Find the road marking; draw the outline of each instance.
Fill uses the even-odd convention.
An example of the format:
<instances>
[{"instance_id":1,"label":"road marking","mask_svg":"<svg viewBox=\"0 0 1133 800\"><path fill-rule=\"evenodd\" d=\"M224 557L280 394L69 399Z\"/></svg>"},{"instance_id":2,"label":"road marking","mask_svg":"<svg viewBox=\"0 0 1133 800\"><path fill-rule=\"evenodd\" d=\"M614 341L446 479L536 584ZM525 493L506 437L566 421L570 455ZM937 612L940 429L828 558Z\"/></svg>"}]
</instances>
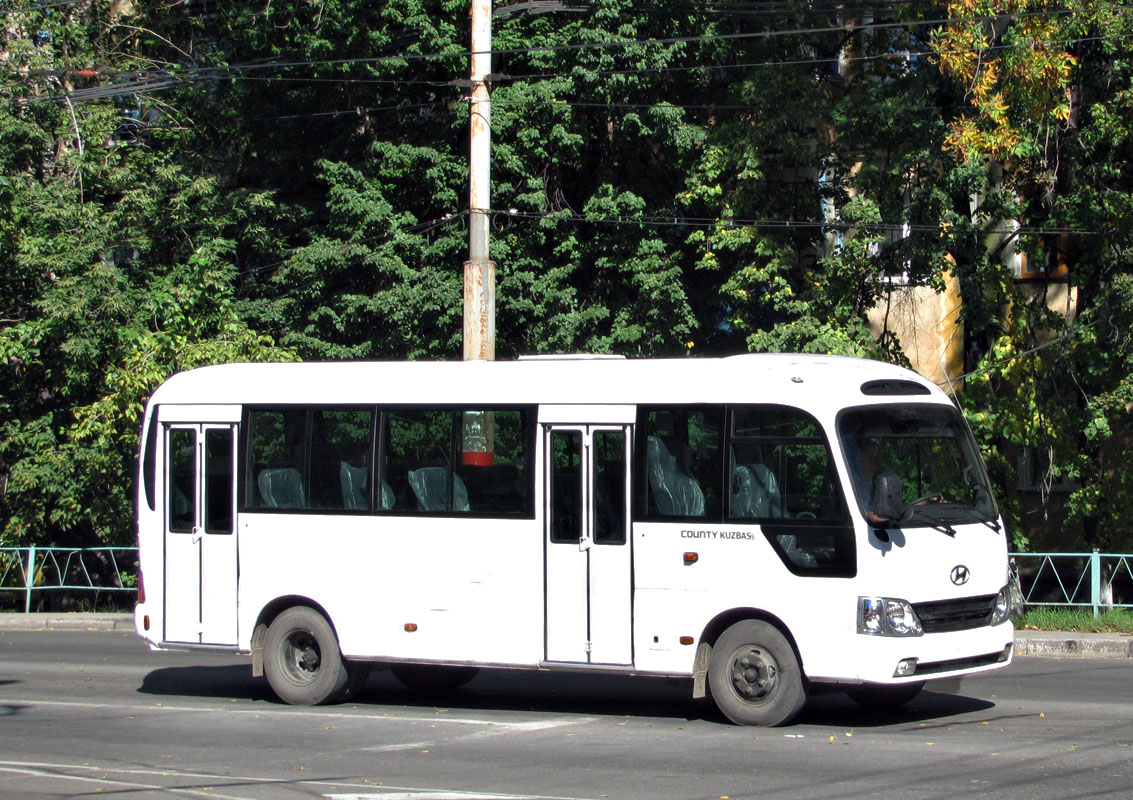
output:
<instances>
[{"instance_id":1,"label":"road marking","mask_svg":"<svg viewBox=\"0 0 1133 800\"><path fill-rule=\"evenodd\" d=\"M363 784L349 781L303 780L227 775L160 769L122 768L94 765L88 762L81 764L42 762L0 761L0 773L21 774L28 776L87 782L124 787L223 800L248 800L247 796L222 794L209 787L198 789L166 786L158 783L112 779L107 776L112 774L125 777L178 779L233 784L247 784L249 789L262 789L265 785L278 784L316 786L333 786L335 790L345 787L364 791L349 793L336 791L321 795L328 800L485 800L492 797L501 800L588 800L573 796L462 791L420 787L390 786L375 787L373 783ZM99 777L60 774L61 769L77 773L99 773ZM229 785L228 792L239 787Z\"/></svg>"},{"instance_id":2,"label":"road marking","mask_svg":"<svg viewBox=\"0 0 1133 800\"><path fill-rule=\"evenodd\" d=\"M22 704L36 706L89 708L94 709L111 709L130 713L145 712L163 712L196 713L221 711L229 714L287 716L296 716L325 719L360 720L385 720L397 722L422 722L452 725L472 725L504 728L510 730L537 730L594 721L594 717L569 717L557 720L514 722L489 720L479 718L457 717L444 713L426 715L405 715L387 712L379 713L353 713L298 709L284 706L262 706L255 708L237 708L229 704L213 706L191 706L171 705L157 702L145 705L72 701L55 701L36 698L21 698L0 695L0 700L8 705Z\"/></svg>"},{"instance_id":3,"label":"road marking","mask_svg":"<svg viewBox=\"0 0 1133 800\"><path fill-rule=\"evenodd\" d=\"M221 794L209 789L203 790L163 786L159 784L109 779L104 774L118 772L124 774L134 773L176 776L172 773L132 770L120 770L82 765L36 763L28 762L0 762L0 773L12 774L63 781L74 781L128 789L129 791L151 790L174 794L213 798L220 800L248 800L243 797ZM90 777L83 775L69 775L54 771L63 769L79 771L88 770L103 773L103 777ZM202 776L192 775L196 779Z\"/></svg>"},{"instance_id":4,"label":"road marking","mask_svg":"<svg viewBox=\"0 0 1133 800\"><path fill-rule=\"evenodd\" d=\"M431 789L395 789L391 787L389 791L369 792L362 794L323 794L325 800L583 800L580 798L566 798L559 794L505 794L501 792L454 792Z\"/></svg>"}]
</instances>

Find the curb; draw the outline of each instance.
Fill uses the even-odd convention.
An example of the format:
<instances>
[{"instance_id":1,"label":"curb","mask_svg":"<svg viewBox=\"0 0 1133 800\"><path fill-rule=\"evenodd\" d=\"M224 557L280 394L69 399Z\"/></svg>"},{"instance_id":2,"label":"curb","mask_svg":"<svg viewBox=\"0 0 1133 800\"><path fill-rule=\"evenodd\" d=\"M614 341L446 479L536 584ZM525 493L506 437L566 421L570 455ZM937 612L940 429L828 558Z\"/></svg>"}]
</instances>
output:
<instances>
[{"instance_id":1,"label":"curb","mask_svg":"<svg viewBox=\"0 0 1133 800\"><path fill-rule=\"evenodd\" d=\"M128 613L105 614L76 612L70 613L61 612L57 613L0 613L0 630L98 630L131 631L135 629L133 615Z\"/></svg>"},{"instance_id":2,"label":"curb","mask_svg":"<svg viewBox=\"0 0 1133 800\"><path fill-rule=\"evenodd\" d=\"M1093 658L1133 658L1133 636L1126 634L1035 631L1015 631L1015 655L1020 656Z\"/></svg>"}]
</instances>

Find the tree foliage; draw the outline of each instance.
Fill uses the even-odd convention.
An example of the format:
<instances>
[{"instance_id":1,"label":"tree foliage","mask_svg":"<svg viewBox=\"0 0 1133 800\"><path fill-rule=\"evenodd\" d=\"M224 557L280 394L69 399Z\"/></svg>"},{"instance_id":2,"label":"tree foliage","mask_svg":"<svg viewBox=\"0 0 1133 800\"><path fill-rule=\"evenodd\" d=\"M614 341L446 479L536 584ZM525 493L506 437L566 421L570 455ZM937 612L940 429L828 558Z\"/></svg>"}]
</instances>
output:
<instances>
[{"instance_id":1,"label":"tree foliage","mask_svg":"<svg viewBox=\"0 0 1133 800\"><path fill-rule=\"evenodd\" d=\"M1114 462L1129 442L1129 248L1132 203L1129 17L1117 3L965 0L941 9L919 4L712 3L593 0L547 5L495 4L492 90L492 257L497 263L497 356L581 350L641 356L726 354L750 349L854 354L908 363L897 335L871 329L866 314L908 286L960 286L967 380L961 398L1014 515L1015 454L1029 446L1046 447L1060 472L1079 481L1066 530L1086 543L1115 543L1132 484ZM456 358L460 351L462 266L467 248L468 0L281 0L251 4L216 1L86 0L38 5L5 0L0 31L0 514L3 541L128 541L131 474L138 416L152 387L174 371L220 360ZM1070 241L1067 283L1019 286L1005 256L1007 239L1036 263ZM1065 284L1075 296L1076 314L1053 313L1046 299ZM1022 234L1004 236L1010 220L1022 221Z\"/></svg>"}]
</instances>

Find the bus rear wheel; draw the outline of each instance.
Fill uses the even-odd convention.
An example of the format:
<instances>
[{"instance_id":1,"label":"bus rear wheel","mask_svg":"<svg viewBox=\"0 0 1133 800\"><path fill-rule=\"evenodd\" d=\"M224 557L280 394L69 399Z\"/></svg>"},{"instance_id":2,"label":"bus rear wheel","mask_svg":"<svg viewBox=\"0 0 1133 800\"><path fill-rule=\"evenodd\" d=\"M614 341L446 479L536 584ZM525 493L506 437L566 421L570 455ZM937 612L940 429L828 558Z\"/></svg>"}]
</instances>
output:
<instances>
[{"instance_id":1,"label":"bus rear wheel","mask_svg":"<svg viewBox=\"0 0 1133 800\"><path fill-rule=\"evenodd\" d=\"M785 724L795 717L805 704L806 694L802 673L792 647L783 634L771 624L756 620L744 620L734 624L724 631L713 646L708 671L708 682L714 701L724 715L734 723L742 725L776 726Z\"/></svg>"},{"instance_id":2,"label":"bus rear wheel","mask_svg":"<svg viewBox=\"0 0 1133 800\"><path fill-rule=\"evenodd\" d=\"M336 701L348 686L349 673L340 653L336 636L328 621L318 612L308 607L297 606L286 610L271 623L265 640L264 653L264 671L271 687L280 700L293 705L316 705Z\"/></svg>"}]
</instances>

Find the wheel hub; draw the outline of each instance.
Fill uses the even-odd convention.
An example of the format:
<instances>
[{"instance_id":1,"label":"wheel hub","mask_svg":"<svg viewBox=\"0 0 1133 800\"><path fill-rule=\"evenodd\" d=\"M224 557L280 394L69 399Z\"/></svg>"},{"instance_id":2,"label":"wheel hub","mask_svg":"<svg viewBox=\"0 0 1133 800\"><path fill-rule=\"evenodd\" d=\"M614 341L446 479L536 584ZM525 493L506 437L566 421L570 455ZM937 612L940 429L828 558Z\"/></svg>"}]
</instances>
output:
<instances>
[{"instance_id":1,"label":"wheel hub","mask_svg":"<svg viewBox=\"0 0 1133 800\"><path fill-rule=\"evenodd\" d=\"M316 641L310 635L298 634L291 637L287 646L286 668L293 681L300 683L309 683L317 677L321 664L321 655Z\"/></svg>"},{"instance_id":2,"label":"wheel hub","mask_svg":"<svg viewBox=\"0 0 1133 800\"><path fill-rule=\"evenodd\" d=\"M731 675L733 687L739 696L749 702L761 702L771 695L775 688L779 668L773 657L762 650L748 647L740 649L733 657Z\"/></svg>"}]
</instances>

